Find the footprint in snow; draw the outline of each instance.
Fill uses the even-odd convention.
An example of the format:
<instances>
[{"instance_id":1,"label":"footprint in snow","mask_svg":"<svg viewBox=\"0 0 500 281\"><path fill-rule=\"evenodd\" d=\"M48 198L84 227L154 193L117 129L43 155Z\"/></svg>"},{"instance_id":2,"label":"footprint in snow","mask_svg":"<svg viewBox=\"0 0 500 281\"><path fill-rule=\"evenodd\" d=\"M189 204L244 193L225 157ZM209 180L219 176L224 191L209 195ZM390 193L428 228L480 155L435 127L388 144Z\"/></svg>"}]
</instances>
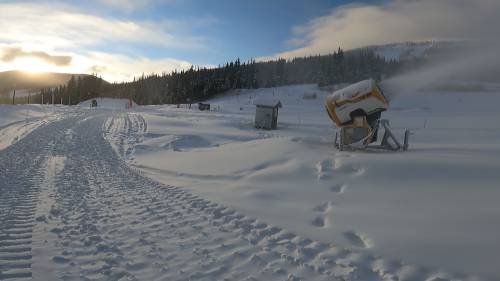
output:
<instances>
[{"instance_id":1,"label":"footprint in snow","mask_svg":"<svg viewBox=\"0 0 500 281\"><path fill-rule=\"evenodd\" d=\"M317 212L321 212L324 213L329 211L335 204L331 201L327 201L329 202L326 202L316 206L313 210Z\"/></svg>"},{"instance_id":2,"label":"footprint in snow","mask_svg":"<svg viewBox=\"0 0 500 281\"><path fill-rule=\"evenodd\" d=\"M313 226L320 227L328 227L331 225L330 220L328 214L331 213L334 203L330 201L323 203L313 208L314 212L320 212L321 214L315 217L311 222Z\"/></svg>"},{"instance_id":3,"label":"footprint in snow","mask_svg":"<svg viewBox=\"0 0 500 281\"><path fill-rule=\"evenodd\" d=\"M311 222L313 226L320 227L325 227L326 224L325 217L322 215L315 217L312 222Z\"/></svg>"},{"instance_id":4,"label":"footprint in snow","mask_svg":"<svg viewBox=\"0 0 500 281\"><path fill-rule=\"evenodd\" d=\"M371 241L366 235L358 233L352 231L348 231L344 233L345 238L354 246L362 248L369 248L373 245Z\"/></svg>"},{"instance_id":5,"label":"footprint in snow","mask_svg":"<svg viewBox=\"0 0 500 281\"><path fill-rule=\"evenodd\" d=\"M317 171L317 181L329 179L333 177L333 165L331 160L324 160L322 161L317 163L316 167Z\"/></svg>"},{"instance_id":6,"label":"footprint in snow","mask_svg":"<svg viewBox=\"0 0 500 281\"><path fill-rule=\"evenodd\" d=\"M336 158L332 160L328 159L321 161L316 164L316 172L318 181L324 180L328 180L338 175L339 176L348 175L346 176L357 177L363 175L365 171L363 167L357 165L349 164L345 164L340 158Z\"/></svg>"},{"instance_id":7,"label":"footprint in snow","mask_svg":"<svg viewBox=\"0 0 500 281\"><path fill-rule=\"evenodd\" d=\"M347 185L345 184L336 184L331 187L330 186L330 191L336 193L344 193L347 187Z\"/></svg>"}]
</instances>

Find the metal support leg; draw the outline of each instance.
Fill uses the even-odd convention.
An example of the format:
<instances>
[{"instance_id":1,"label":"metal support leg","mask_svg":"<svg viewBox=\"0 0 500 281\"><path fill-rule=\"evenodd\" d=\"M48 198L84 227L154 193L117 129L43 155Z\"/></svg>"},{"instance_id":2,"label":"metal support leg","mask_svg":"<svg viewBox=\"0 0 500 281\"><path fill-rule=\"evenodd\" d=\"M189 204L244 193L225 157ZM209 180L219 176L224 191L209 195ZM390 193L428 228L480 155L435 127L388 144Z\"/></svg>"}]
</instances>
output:
<instances>
[{"instance_id":1,"label":"metal support leg","mask_svg":"<svg viewBox=\"0 0 500 281\"><path fill-rule=\"evenodd\" d=\"M338 131L336 131L335 134L334 143L334 147L338 149L339 148L338 141Z\"/></svg>"},{"instance_id":2,"label":"metal support leg","mask_svg":"<svg viewBox=\"0 0 500 281\"><path fill-rule=\"evenodd\" d=\"M409 142L409 133L410 133L408 129L405 129L404 136L404 138L403 151L407 151L408 150Z\"/></svg>"},{"instance_id":3,"label":"metal support leg","mask_svg":"<svg viewBox=\"0 0 500 281\"><path fill-rule=\"evenodd\" d=\"M344 139L345 129L343 128L342 127L340 131L339 142L339 150L342 151L344 150L344 145L343 141Z\"/></svg>"},{"instance_id":4,"label":"metal support leg","mask_svg":"<svg viewBox=\"0 0 500 281\"><path fill-rule=\"evenodd\" d=\"M392 150L399 150L403 147L402 146L399 141L395 137L390 129L388 120L381 120L380 123L384 128L384 135L381 144L381 146ZM392 143L388 141L390 140L395 144L390 144Z\"/></svg>"}]
</instances>

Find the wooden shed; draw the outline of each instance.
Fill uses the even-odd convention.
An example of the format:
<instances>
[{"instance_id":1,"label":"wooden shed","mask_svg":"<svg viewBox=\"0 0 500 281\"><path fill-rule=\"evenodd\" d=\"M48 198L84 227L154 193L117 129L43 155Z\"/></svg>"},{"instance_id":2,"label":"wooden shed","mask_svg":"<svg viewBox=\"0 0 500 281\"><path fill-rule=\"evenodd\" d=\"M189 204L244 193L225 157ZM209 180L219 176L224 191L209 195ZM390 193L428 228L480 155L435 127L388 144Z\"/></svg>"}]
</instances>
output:
<instances>
[{"instance_id":1,"label":"wooden shed","mask_svg":"<svg viewBox=\"0 0 500 281\"><path fill-rule=\"evenodd\" d=\"M282 107L282 103L278 100L272 99L256 99L252 102L256 106L255 123L256 128L264 129L268 130L277 129L278 109Z\"/></svg>"}]
</instances>

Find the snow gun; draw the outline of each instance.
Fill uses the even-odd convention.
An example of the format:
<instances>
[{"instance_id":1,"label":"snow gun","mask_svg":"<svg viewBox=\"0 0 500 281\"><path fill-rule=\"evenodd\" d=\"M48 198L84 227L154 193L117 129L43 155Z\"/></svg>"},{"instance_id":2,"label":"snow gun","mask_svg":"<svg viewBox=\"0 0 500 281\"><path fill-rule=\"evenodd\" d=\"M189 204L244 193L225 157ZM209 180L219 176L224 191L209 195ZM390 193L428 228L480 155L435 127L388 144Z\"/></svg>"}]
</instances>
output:
<instances>
[{"instance_id":1,"label":"snow gun","mask_svg":"<svg viewBox=\"0 0 500 281\"><path fill-rule=\"evenodd\" d=\"M336 148L340 150L350 149L351 150L363 150L367 148L373 148L391 150L395 151L408 149L409 130L405 128L403 143L399 142L391 130L389 125L389 121L381 118L381 113L389 108L389 102L377 84L374 79L366 79L334 92L325 99L325 107L329 116L339 129L336 133L334 143ZM377 144L378 134L379 129L383 130L383 135L379 144Z\"/></svg>"}]
</instances>

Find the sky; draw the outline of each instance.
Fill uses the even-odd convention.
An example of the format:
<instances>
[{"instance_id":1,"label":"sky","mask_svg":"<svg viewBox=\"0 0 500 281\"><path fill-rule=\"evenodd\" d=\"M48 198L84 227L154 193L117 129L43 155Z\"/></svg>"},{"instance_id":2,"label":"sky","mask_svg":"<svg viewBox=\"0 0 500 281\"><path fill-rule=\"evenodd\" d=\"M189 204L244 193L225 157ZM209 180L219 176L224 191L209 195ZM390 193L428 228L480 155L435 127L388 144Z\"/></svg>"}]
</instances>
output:
<instances>
[{"instance_id":1,"label":"sky","mask_svg":"<svg viewBox=\"0 0 500 281\"><path fill-rule=\"evenodd\" d=\"M239 58L243 61L251 59L263 60L282 57L287 59L300 56L330 53L339 47L349 49L388 43L427 40L472 39L499 35L492 27L499 24L500 0L367 0L354 2L346 0L103 0L69 1L0 1L0 71L19 70L35 72L44 71L75 73L94 73L111 82L129 81L142 74L169 72L188 68L192 66L211 67Z\"/></svg>"}]
</instances>

